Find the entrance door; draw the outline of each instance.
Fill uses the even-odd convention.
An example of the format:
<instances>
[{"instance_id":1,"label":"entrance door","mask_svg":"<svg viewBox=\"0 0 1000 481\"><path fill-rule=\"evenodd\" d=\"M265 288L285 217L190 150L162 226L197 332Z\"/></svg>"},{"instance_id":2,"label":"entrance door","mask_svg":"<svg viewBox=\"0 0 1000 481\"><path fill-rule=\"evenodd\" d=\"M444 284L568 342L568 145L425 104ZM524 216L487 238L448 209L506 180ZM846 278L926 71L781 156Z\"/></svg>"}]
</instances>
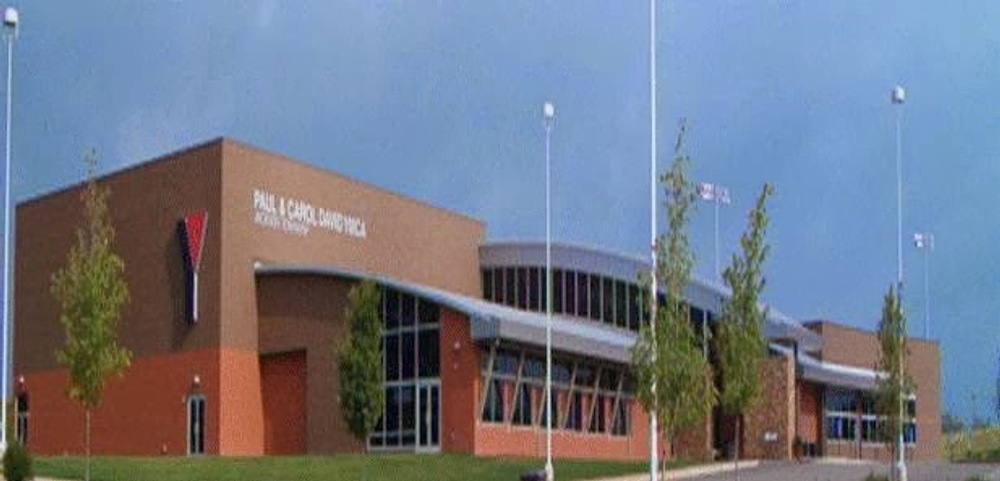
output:
<instances>
[{"instance_id":1,"label":"entrance door","mask_svg":"<svg viewBox=\"0 0 1000 481\"><path fill-rule=\"evenodd\" d=\"M418 385L416 406L417 410L417 428L418 434L416 452L440 452L440 381L420 381Z\"/></svg>"},{"instance_id":2,"label":"entrance door","mask_svg":"<svg viewBox=\"0 0 1000 481\"><path fill-rule=\"evenodd\" d=\"M204 454L205 426L205 397L201 395L188 396L187 408L188 414L188 455L199 455Z\"/></svg>"}]
</instances>

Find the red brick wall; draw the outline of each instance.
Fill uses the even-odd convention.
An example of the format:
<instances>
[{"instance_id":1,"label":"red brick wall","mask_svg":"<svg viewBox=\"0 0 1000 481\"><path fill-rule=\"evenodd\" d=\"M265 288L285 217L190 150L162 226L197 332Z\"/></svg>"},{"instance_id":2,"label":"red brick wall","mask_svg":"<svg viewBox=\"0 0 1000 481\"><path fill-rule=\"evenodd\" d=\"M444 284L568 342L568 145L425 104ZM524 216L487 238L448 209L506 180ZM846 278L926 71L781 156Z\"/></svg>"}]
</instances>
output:
<instances>
[{"instance_id":1,"label":"red brick wall","mask_svg":"<svg viewBox=\"0 0 1000 481\"><path fill-rule=\"evenodd\" d=\"M468 318L450 309L442 308L440 323L441 427L441 448L443 452L462 453L473 453L475 442L476 401L479 397L479 373L480 367L479 348L472 342Z\"/></svg>"},{"instance_id":2,"label":"red brick wall","mask_svg":"<svg viewBox=\"0 0 1000 481\"><path fill-rule=\"evenodd\" d=\"M294 352L261 356L260 365L264 415L264 454L304 454L306 450L306 441L305 437L307 420L306 401L306 352L302 350Z\"/></svg>"},{"instance_id":3,"label":"red brick wall","mask_svg":"<svg viewBox=\"0 0 1000 481\"><path fill-rule=\"evenodd\" d=\"M626 437L597 433L571 432L553 429L553 457L558 458L598 459L611 460L640 460L648 458L648 418L637 403L631 403L631 435ZM475 421L475 455L487 456L545 457L545 428L501 425Z\"/></svg>"},{"instance_id":4,"label":"red brick wall","mask_svg":"<svg viewBox=\"0 0 1000 481\"><path fill-rule=\"evenodd\" d=\"M92 447L94 454L140 455L151 456L163 454L182 455L187 454L187 415L186 396L200 394L206 397L206 414L205 453L220 454L219 352L215 349L135 359L124 377L110 379L106 385L103 405L92 414ZM68 371L62 369L25 374L25 388L30 395L29 412L28 445L33 453L39 455L80 455L84 453L84 411L66 396L68 385ZM195 387L192 381L197 374L201 386Z\"/></svg>"}]
</instances>

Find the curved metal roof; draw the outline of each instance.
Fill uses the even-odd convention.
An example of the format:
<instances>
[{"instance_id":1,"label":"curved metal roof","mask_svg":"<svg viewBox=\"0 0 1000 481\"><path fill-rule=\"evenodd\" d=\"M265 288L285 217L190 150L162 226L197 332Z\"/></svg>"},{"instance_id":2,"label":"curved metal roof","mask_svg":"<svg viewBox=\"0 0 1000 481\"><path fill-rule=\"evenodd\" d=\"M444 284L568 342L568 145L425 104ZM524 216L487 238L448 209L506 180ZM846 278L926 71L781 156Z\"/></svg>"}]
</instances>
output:
<instances>
[{"instance_id":1,"label":"curved metal roof","mask_svg":"<svg viewBox=\"0 0 1000 481\"><path fill-rule=\"evenodd\" d=\"M552 243L552 267L598 274L628 282L636 282L640 274L649 271L649 261L635 256L612 252L594 247L561 243ZM500 242L483 244L479 249L481 267L503 267L536 266L545 265L545 243L536 241L521 242ZM766 305L761 305L766 310L765 335L768 339L788 339L796 341L802 350L809 352L818 351L822 345L821 336L790 317ZM692 278L684 295L694 306L717 313L721 312L723 300L730 295L730 290L722 284L699 278Z\"/></svg>"},{"instance_id":2,"label":"curved metal roof","mask_svg":"<svg viewBox=\"0 0 1000 481\"><path fill-rule=\"evenodd\" d=\"M476 340L510 340L541 347L545 346L546 316L541 313L521 310L430 287L389 278L327 266L311 265L277 265L255 264L256 275L312 275L371 280L388 287L426 299L469 316L472 338ZM630 363L630 349L636 338L635 333L614 328L590 321L554 315L552 325L552 347L556 350L621 363Z\"/></svg>"}]
</instances>

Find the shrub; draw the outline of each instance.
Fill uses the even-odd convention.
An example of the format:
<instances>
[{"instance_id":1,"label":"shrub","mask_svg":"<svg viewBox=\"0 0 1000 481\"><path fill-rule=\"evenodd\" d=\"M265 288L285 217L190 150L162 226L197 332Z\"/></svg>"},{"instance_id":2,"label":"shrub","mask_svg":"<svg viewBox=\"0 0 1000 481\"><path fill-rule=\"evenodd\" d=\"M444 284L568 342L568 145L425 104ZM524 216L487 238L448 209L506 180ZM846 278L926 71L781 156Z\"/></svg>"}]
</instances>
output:
<instances>
[{"instance_id":1,"label":"shrub","mask_svg":"<svg viewBox=\"0 0 1000 481\"><path fill-rule=\"evenodd\" d=\"M987 481L987 478L980 474L976 474L966 479L966 481Z\"/></svg>"},{"instance_id":2,"label":"shrub","mask_svg":"<svg viewBox=\"0 0 1000 481\"><path fill-rule=\"evenodd\" d=\"M889 481L888 475L882 474L875 474L873 471L862 480L864 481Z\"/></svg>"},{"instance_id":3,"label":"shrub","mask_svg":"<svg viewBox=\"0 0 1000 481\"><path fill-rule=\"evenodd\" d=\"M32 459L27 449L20 442L13 441L7 448L3 455L3 472L4 476L7 481L21 481L33 479L33 464Z\"/></svg>"}]
</instances>

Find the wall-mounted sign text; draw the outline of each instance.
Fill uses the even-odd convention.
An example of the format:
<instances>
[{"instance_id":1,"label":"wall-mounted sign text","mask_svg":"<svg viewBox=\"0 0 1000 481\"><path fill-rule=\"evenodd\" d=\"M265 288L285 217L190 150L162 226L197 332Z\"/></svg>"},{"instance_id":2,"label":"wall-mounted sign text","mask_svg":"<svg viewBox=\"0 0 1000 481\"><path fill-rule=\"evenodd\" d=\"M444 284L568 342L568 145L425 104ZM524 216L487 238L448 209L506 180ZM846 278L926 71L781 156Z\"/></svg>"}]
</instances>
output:
<instances>
[{"instance_id":1,"label":"wall-mounted sign text","mask_svg":"<svg viewBox=\"0 0 1000 481\"><path fill-rule=\"evenodd\" d=\"M316 206L312 203L301 199L280 195L260 189L254 189L252 198L254 223L260 226L296 235L305 236L313 229L319 229L360 239L366 238L366 224L364 219L335 210Z\"/></svg>"}]
</instances>

